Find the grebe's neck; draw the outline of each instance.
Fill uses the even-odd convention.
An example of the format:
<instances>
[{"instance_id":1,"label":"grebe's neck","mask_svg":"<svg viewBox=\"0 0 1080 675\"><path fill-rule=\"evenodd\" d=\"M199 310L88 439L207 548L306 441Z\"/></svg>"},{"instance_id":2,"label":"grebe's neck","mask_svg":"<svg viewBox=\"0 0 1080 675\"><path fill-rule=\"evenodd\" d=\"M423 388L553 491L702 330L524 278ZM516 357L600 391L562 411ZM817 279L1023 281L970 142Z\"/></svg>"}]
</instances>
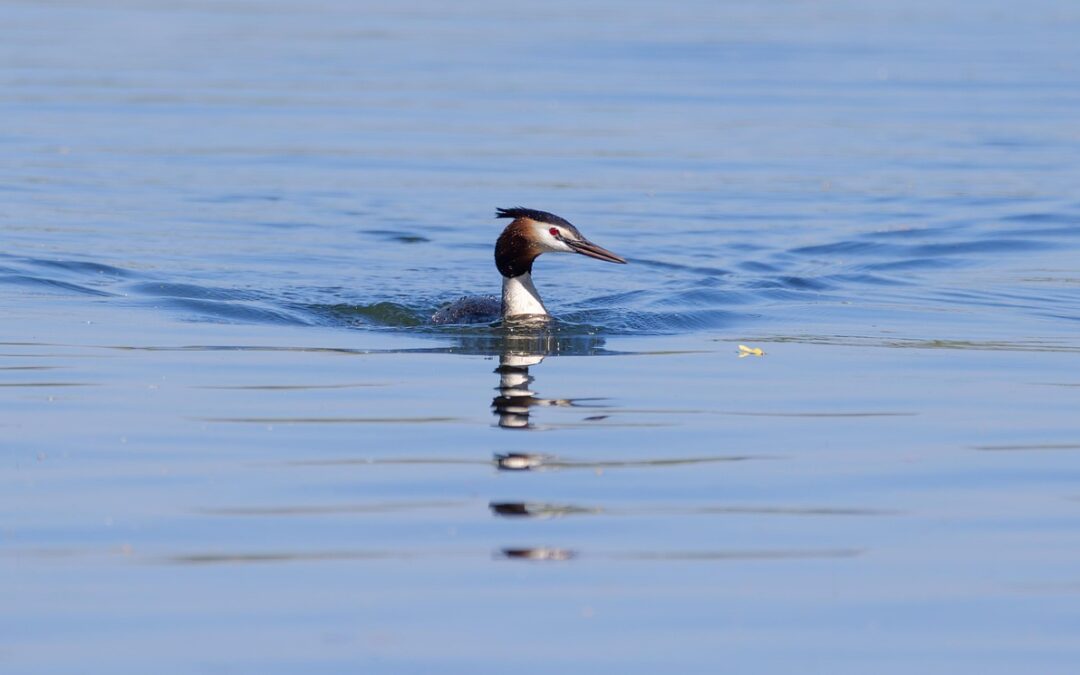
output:
<instances>
[{"instance_id":1,"label":"grebe's neck","mask_svg":"<svg viewBox=\"0 0 1080 675\"><path fill-rule=\"evenodd\" d=\"M502 315L503 319L521 315L536 315L547 316L548 313L531 278L531 273L527 272L513 277L503 277L502 296Z\"/></svg>"}]
</instances>

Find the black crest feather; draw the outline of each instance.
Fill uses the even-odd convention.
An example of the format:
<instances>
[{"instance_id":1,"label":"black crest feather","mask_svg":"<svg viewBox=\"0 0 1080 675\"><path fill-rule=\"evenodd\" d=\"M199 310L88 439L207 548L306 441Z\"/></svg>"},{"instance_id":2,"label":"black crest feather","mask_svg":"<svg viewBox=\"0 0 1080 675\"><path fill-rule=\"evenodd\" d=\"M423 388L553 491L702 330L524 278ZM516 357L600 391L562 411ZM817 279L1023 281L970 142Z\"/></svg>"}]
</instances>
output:
<instances>
[{"instance_id":1,"label":"black crest feather","mask_svg":"<svg viewBox=\"0 0 1080 675\"><path fill-rule=\"evenodd\" d=\"M548 212L520 207L514 207L510 208L497 208L496 213L496 218L527 218L538 222L569 227L573 227L569 222L558 216Z\"/></svg>"}]
</instances>

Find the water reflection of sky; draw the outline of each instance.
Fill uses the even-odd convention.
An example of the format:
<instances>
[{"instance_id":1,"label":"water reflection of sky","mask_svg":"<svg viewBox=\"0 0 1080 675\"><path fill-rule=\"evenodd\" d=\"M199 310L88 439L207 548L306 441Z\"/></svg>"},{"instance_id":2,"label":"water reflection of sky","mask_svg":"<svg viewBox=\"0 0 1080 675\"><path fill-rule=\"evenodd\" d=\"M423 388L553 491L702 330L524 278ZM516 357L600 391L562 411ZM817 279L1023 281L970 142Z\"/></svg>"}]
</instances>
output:
<instances>
[{"instance_id":1,"label":"water reflection of sky","mask_svg":"<svg viewBox=\"0 0 1080 675\"><path fill-rule=\"evenodd\" d=\"M711 3L357 3L272 1L256 3L8 3L0 12L0 240L0 589L0 671L17 673L110 672L707 672L1072 672L1077 662L1077 412L1078 80L1080 11L1073 2ZM519 204L558 212L632 261L624 268L546 256L537 263L536 283L559 322L542 332L426 324L433 311L460 296L499 290L490 247L500 227L492 209ZM739 359L737 344L764 348L765 356Z\"/></svg>"}]
</instances>

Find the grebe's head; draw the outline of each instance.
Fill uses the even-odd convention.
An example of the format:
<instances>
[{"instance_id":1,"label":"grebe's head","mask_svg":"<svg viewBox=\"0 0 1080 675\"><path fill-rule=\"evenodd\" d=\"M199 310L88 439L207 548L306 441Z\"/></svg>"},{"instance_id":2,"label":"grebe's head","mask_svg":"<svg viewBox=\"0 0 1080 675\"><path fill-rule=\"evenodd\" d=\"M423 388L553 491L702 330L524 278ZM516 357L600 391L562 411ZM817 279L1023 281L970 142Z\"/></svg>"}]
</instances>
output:
<instances>
[{"instance_id":1,"label":"grebe's head","mask_svg":"<svg viewBox=\"0 0 1080 675\"><path fill-rule=\"evenodd\" d=\"M531 272L532 263L540 254L548 252L577 253L608 262L626 264L625 259L587 240L576 227L564 219L551 213L519 207L504 209L497 209L496 218L513 218L500 236L495 249L496 264L503 276L512 277Z\"/></svg>"}]
</instances>

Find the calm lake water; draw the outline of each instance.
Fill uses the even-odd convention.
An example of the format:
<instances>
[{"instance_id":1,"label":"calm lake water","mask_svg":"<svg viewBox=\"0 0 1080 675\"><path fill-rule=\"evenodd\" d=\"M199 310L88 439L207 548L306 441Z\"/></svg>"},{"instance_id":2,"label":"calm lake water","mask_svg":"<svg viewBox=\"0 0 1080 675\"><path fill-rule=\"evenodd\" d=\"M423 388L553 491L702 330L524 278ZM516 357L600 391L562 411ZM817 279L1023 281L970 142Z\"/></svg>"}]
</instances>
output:
<instances>
[{"instance_id":1,"label":"calm lake water","mask_svg":"<svg viewBox=\"0 0 1080 675\"><path fill-rule=\"evenodd\" d=\"M1080 663L1080 4L1064 1L1009 2L430 2L96 0L0 3L0 671L7 673L958 673L1076 673ZM429 324L431 312L464 294L497 293L494 207L521 205L558 212L631 265L549 255L537 262L535 279L558 322L545 331ZM766 352L740 359L740 343Z\"/></svg>"}]
</instances>

